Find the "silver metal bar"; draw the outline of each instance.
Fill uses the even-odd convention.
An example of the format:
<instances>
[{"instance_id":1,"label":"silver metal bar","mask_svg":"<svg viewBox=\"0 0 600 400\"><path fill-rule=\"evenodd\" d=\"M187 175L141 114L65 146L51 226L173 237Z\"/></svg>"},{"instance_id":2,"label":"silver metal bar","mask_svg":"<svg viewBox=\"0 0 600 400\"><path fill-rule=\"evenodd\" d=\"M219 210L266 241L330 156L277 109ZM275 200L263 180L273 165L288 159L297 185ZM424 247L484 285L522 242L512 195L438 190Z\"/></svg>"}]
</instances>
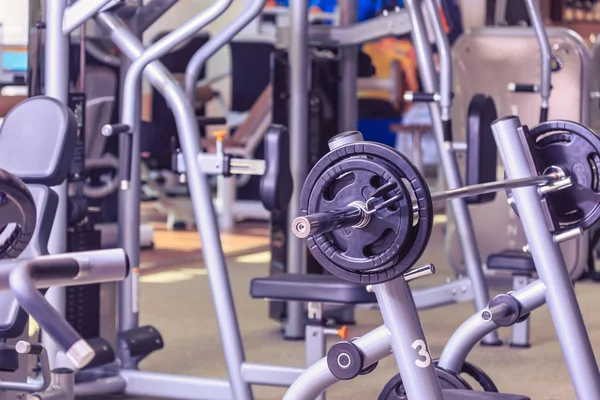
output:
<instances>
[{"instance_id":1,"label":"silver metal bar","mask_svg":"<svg viewBox=\"0 0 600 400\"><path fill-rule=\"evenodd\" d=\"M410 270L402 276L406 282L408 282L427 276L435 274L435 268L433 264L429 264L424 266L415 268Z\"/></svg>"},{"instance_id":2,"label":"silver metal bar","mask_svg":"<svg viewBox=\"0 0 600 400\"><path fill-rule=\"evenodd\" d=\"M453 199L450 204L457 227L467 273L472 282L475 310L481 310L486 307L489 300L489 295L477 246L477 242L468 208L464 199ZM421 2L417 0L405 0L405 7L409 14L412 26L412 39L416 51L419 67L419 71L424 91L428 93L438 93L438 87L431 49L428 39L421 8ZM462 187L462 182L457 162L451 144L445 141L440 106L436 103L430 103L429 107L434 135L436 140L442 168L445 176L446 185L450 190ZM499 343L498 336L494 333L485 339L486 343Z\"/></svg>"},{"instance_id":3,"label":"silver metal bar","mask_svg":"<svg viewBox=\"0 0 600 400\"><path fill-rule=\"evenodd\" d=\"M317 25L309 26L307 39L310 46L339 47L352 46L356 46L366 42L389 36L397 36L406 34L411 31L411 26L409 17L405 11L393 12L386 16L381 16L349 26L337 26ZM279 27L276 32L276 46L283 48L288 48L291 44L294 37L293 28ZM294 7L292 2L289 7Z\"/></svg>"},{"instance_id":4,"label":"silver metal bar","mask_svg":"<svg viewBox=\"0 0 600 400\"><path fill-rule=\"evenodd\" d=\"M428 15L434 34L436 43L440 58L439 76L439 86L441 117L443 121L450 121L451 119L453 64L449 41L447 36L444 31L439 11L438 2L435 0L425 0L425 10Z\"/></svg>"},{"instance_id":5,"label":"silver metal bar","mask_svg":"<svg viewBox=\"0 0 600 400\"><path fill-rule=\"evenodd\" d=\"M266 166L264 160L253 160L249 159L233 158L230 163L230 171L232 174L251 175L264 175L265 170Z\"/></svg>"},{"instance_id":6,"label":"silver metal bar","mask_svg":"<svg viewBox=\"0 0 600 400\"><path fill-rule=\"evenodd\" d=\"M481 339L491 332L498 329L497 324L491 324L482 319L480 313L476 313L464 322L461 325L454 333L445 346L441 355L438 365L443 369L459 373L468 355ZM511 295L518 301L521 306L522 313L528 313L538 308L545 303L545 295L546 291L545 286L539 279L519 290L512 292Z\"/></svg>"},{"instance_id":7,"label":"silver metal bar","mask_svg":"<svg viewBox=\"0 0 600 400\"><path fill-rule=\"evenodd\" d=\"M555 174L547 174L549 175L535 176L526 178L493 182L478 184L450 190L432 193L432 202L438 202L475 195L476 195L523 187L543 185L552 182L558 181L561 177Z\"/></svg>"},{"instance_id":8,"label":"silver metal bar","mask_svg":"<svg viewBox=\"0 0 600 400\"><path fill-rule=\"evenodd\" d=\"M263 175L266 167L264 160L258 160L239 158L231 158L229 164L229 172L234 175ZM198 155L198 161L201 171L206 174L215 175L224 173L223 157L218 154L210 154L202 153ZM177 155L178 161L177 166L178 172L182 173L186 171L182 153Z\"/></svg>"},{"instance_id":9,"label":"silver metal bar","mask_svg":"<svg viewBox=\"0 0 600 400\"><path fill-rule=\"evenodd\" d=\"M214 37L201 47L192 57L187 65L185 73L185 91L192 104L195 104L196 86L201 72L207 61L211 57L221 48L229 42L254 19L259 16L267 0L253 0L249 6L245 7L241 15L236 18Z\"/></svg>"},{"instance_id":10,"label":"silver metal bar","mask_svg":"<svg viewBox=\"0 0 600 400\"><path fill-rule=\"evenodd\" d=\"M126 395L133 396L160 398L166 399L173 398L181 400L196 400L201 396L202 399L218 400L225 400L238 399L233 393L230 386L226 380L182 376L131 370L121 370L120 375L127 382L125 393Z\"/></svg>"},{"instance_id":11,"label":"silver metal bar","mask_svg":"<svg viewBox=\"0 0 600 400\"><path fill-rule=\"evenodd\" d=\"M376 296L385 325L390 333L391 347L403 381L406 396L411 399L443 400L442 392L432 360L411 291L407 282L403 279L396 279L385 283L374 285L372 289Z\"/></svg>"},{"instance_id":12,"label":"silver metal bar","mask_svg":"<svg viewBox=\"0 0 600 400\"><path fill-rule=\"evenodd\" d=\"M565 262L559 247L548 228L540 196L535 187L516 188L512 192L519 209L523 227L540 279L546 286L546 300L575 390L578 399L600 399L600 375L593 351ZM492 123L492 129L508 178L514 179L531 177L533 168L530 158L529 149L525 142L518 117L506 117Z\"/></svg>"},{"instance_id":13,"label":"silver metal bar","mask_svg":"<svg viewBox=\"0 0 600 400\"><path fill-rule=\"evenodd\" d=\"M358 121L358 105L357 90L358 68L358 46L347 46L339 50L339 64L340 80L339 84L338 129L339 132L356 130ZM358 22L358 0L340 0L339 4L340 22L340 27L349 27Z\"/></svg>"},{"instance_id":14,"label":"silver metal bar","mask_svg":"<svg viewBox=\"0 0 600 400\"><path fill-rule=\"evenodd\" d=\"M524 348L530 347L530 341L531 315L528 318L524 320L513 325L511 329L511 338L510 345L511 347ZM513 291L518 291L525 287L532 282L532 278L525 276L513 276Z\"/></svg>"},{"instance_id":15,"label":"silver metal bar","mask_svg":"<svg viewBox=\"0 0 600 400\"><path fill-rule=\"evenodd\" d=\"M549 41L541 11L540 0L525 0L529 16L539 44L541 53L541 79L540 88L542 116L541 117L541 122L545 121L547 118L548 107L551 88L551 73L552 55Z\"/></svg>"},{"instance_id":16,"label":"silver metal bar","mask_svg":"<svg viewBox=\"0 0 600 400\"><path fill-rule=\"evenodd\" d=\"M62 32L62 24L64 12L67 7L67 0L47 0L46 5L45 50L47 54L52 56L45 57L44 63L45 75L45 95L52 97L68 105L69 77L69 37ZM50 254L58 254L67 252L67 204L68 200L67 183L63 183L51 189L58 194L59 200L47 248ZM48 290L45 297L61 315L65 315L66 297L64 288L55 287ZM42 343L48 353L51 368L55 368L55 362L59 349L52 339L42 330Z\"/></svg>"},{"instance_id":17,"label":"silver metal bar","mask_svg":"<svg viewBox=\"0 0 600 400\"><path fill-rule=\"evenodd\" d=\"M308 0L294 0L290 5L290 24L291 40L289 44L289 62L290 66L289 77L289 124L290 146L290 169L293 182L304 182L308 172L308 143L307 139L308 131L309 73L310 68L308 42ZM307 260L306 248L303 241L289 234L287 245L287 273L294 274L299 274L305 271ZM302 338L304 334L304 308L301 302L287 302L287 321L284 328L286 337ZM293 221L300 213L300 195L301 185L295 183L288 209L288 220Z\"/></svg>"},{"instance_id":18,"label":"silver metal bar","mask_svg":"<svg viewBox=\"0 0 600 400\"><path fill-rule=\"evenodd\" d=\"M79 397L83 397L103 395L122 393L124 392L127 385L123 377L119 376L102 378L89 382L83 382L75 384L74 394Z\"/></svg>"},{"instance_id":19,"label":"silver metal bar","mask_svg":"<svg viewBox=\"0 0 600 400\"><path fill-rule=\"evenodd\" d=\"M71 4L64 10L62 24L62 30L65 35L67 35L86 21L91 18L108 4L112 2L112 0L78 0Z\"/></svg>"},{"instance_id":20,"label":"silver metal bar","mask_svg":"<svg viewBox=\"0 0 600 400\"><path fill-rule=\"evenodd\" d=\"M241 367L243 377L248 383L258 385L288 387L292 385L305 370L301 368L296 368L262 364L243 363Z\"/></svg>"},{"instance_id":21,"label":"silver metal bar","mask_svg":"<svg viewBox=\"0 0 600 400\"><path fill-rule=\"evenodd\" d=\"M220 333L232 391L235 399L244 400L252 399L251 387L241 376L240 366L245 358L227 270L212 200L212 194L206 176L200 172L196 156L201 152L200 135L194 109L187 99L180 85L162 64L156 61L146 67L144 75L163 96L169 104L174 116L180 141L186 164L189 168L188 181L194 214L201 240L207 251L203 252L204 261L207 268L213 303ZM126 56L133 60L141 56L145 47L120 20L109 13L103 13L96 18L100 25L110 33L110 37ZM190 390L188 394L195 396L203 390ZM137 292L137 288L130 287L131 292ZM139 210L139 203L135 209ZM174 389L170 387L171 394ZM139 247L135 250L139 253Z\"/></svg>"}]
</instances>

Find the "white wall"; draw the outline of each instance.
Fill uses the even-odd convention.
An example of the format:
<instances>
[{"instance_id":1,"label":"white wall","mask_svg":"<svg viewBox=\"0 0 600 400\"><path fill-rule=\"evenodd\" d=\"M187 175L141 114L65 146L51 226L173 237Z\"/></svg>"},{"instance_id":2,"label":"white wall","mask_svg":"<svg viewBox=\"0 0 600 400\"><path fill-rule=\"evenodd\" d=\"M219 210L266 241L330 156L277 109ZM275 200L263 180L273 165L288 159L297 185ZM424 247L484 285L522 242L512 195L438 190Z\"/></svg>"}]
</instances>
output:
<instances>
[{"instance_id":1,"label":"white wall","mask_svg":"<svg viewBox=\"0 0 600 400\"><path fill-rule=\"evenodd\" d=\"M0 37L0 41L5 44L16 45L26 45L28 38L27 32L28 30L28 8L29 0L0 0L0 23L2 26L2 37Z\"/></svg>"}]
</instances>

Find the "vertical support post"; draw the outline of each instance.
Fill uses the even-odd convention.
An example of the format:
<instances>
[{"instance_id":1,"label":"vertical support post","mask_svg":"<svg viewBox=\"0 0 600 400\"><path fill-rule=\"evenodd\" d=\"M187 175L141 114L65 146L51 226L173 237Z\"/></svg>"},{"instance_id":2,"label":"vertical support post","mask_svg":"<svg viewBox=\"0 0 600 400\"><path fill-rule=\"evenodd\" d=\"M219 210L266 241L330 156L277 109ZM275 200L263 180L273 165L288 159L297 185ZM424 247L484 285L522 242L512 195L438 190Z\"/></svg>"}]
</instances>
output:
<instances>
[{"instance_id":1,"label":"vertical support post","mask_svg":"<svg viewBox=\"0 0 600 400\"><path fill-rule=\"evenodd\" d=\"M483 271L472 222L465 200L461 198L449 201L456 224L458 235L465 261L465 267L473 288L474 296L474 304L477 311L484 309L489 301L489 292ZM431 47L429 43L421 7L421 0L405 0L405 6L409 13L412 25L412 38L417 56L419 67L419 73L425 92L432 93L438 92L438 84ZM456 159L452 149L452 143L445 140L439 103L431 102L429 106L432 122L433 132L435 136L446 183L447 189L454 189L462 186L462 181ZM492 332L484 338L483 343L489 345L497 345L501 343L496 332Z\"/></svg>"},{"instance_id":2,"label":"vertical support post","mask_svg":"<svg viewBox=\"0 0 600 400\"><path fill-rule=\"evenodd\" d=\"M138 297L139 293L138 287L139 275L139 245L140 241L139 234L140 219L139 196L137 205L134 204L133 192L136 192L137 184L141 184L141 158L136 164L135 155L141 156L139 150L141 145L140 140L140 124L135 124L133 127L131 147L131 177L129 190L120 190L118 194L118 242L126 251L133 269L126 279L118 283L119 306L118 315L118 333L138 327L139 321ZM121 55L119 90L120 100L118 104L122 104L125 84L125 78L132 62L125 54ZM134 368L135 361L131 360L124 342L119 340L117 354L125 368ZM136 37L141 40L143 33L139 31L132 20L128 20L127 24ZM139 99L137 115L141 116L142 97L136 97L142 95L142 86L141 84L135 98ZM124 149L125 138L123 134L119 139L119 148ZM119 108L119 118L123 121L123 107ZM120 150L119 157L130 157ZM132 213L132 207L138 211Z\"/></svg>"},{"instance_id":3,"label":"vertical support post","mask_svg":"<svg viewBox=\"0 0 600 400\"><path fill-rule=\"evenodd\" d=\"M535 186L511 189L513 194L539 278L546 285L546 300L572 381L578 399L593 399L600 398L600 375L594 354L566 265L559 247L548 228L540 194ZM500 119L492 124L492 129L508 179L530 178L535 172L528 145L518 117L513 116Z\"/></svg>"},{"instance_id":4,"label":"vertical support post","mask_svg":"<svg viewBox=\"0 0 600 400\"><path fill-rule=\"evenodd\" d=\"M340 63L339 67L341 80L339 86L338 116L339 114L338 127L339 132L357 130L358 109L357 90L358 64L358 46L349 46L339 49ZM358 20L358 4L357 0L341 0L339 4L341 26L349 26L355 24Z\"/></svg>"},{"instance_id":5,"label":"vertical support post","mask_svg":"<svg viewBox=\"0 0 600 400\"><path fill-rule=\"evenodd\" d=\"M358 46L347 46L339 49L339 55L340 59L339 72L340 79L338 95L338 132L357 130L358 112L358 100L357 96L358 86ZM358 22L358 0L340 0L339 5L341 26L350 26ZM354 306L346 306L340 312L339 316L342 321L355 321Z\"/></svg>"},{"instance_id":6,"label":"vertical support post","mask_svg":"<svg viewBox=\"0 0 600 400\"><path fill-rule=\"evenodd\" d=\"M62 32L62 24L64 12L67 7L67 0L47 0L45 20L46 49L44 62L45 74L45 95L55 98L64 104L68 104L69 86L69 37ZM58 195L59 201L48 244L48 250L50 254L58 254L67 252L67 202L68 198L67 181L52 188ZM49 302L61 315L65 314L66 301L65 288L55 287L48 290L45 297ZM48 354L51 368L54 368L56 356L59 350L53 340L43 332L42 337L42 342Z\"/></svg>"},{"instance_id":7,"label":"vertical support post","mask_svg":"<svg viewBox=\"0 0 600 400\"><path fill-rule=\"evenodd\" d=\"M407 398L414 399L443 400L441 389L424 334L413 297L408 283L401 277L391 281L373 286L372 289L376 296L385 325L391 338L391 345L404 386Z\"/></svg>"},{"instance_id":8,"label":"vertical support post","mask_svg":"<svg viewBox=\"0 0 600 400\"><path fill-rule=\"evenodd\" d=\"M326 346L325 323L323 319L323 304L315 302L308 302L308 322L306 328L305 350L306 354L306 367L309 368L326 356ZM321 393L315 400L325 400L325 393Z\"/></svg>"},{"instance_id":9,"label":"vertical support post","mask_svg":"<svg viewBox=\"0 0 600 400\"><path fill-rule=\"evenodd\" d=\"M294 150L290 154L290 166L293 183L293 191L288 211L288 221L293 221L300 213L300 192L308 171L308 122L309 80L308 25L308 0L295 0L290 3L291 24L290 28L291 36L289 51L290 77L290 99L289 116L290 148ZM287 240L287 272L293 274L299 274L304 272L307 258L306 248L302 240L290 234ZM303 323L304 315L303 304L299 302L287 302L287 322L285 328L285 336L300 338L304 335Z\"/></svg>"}]
</instances>

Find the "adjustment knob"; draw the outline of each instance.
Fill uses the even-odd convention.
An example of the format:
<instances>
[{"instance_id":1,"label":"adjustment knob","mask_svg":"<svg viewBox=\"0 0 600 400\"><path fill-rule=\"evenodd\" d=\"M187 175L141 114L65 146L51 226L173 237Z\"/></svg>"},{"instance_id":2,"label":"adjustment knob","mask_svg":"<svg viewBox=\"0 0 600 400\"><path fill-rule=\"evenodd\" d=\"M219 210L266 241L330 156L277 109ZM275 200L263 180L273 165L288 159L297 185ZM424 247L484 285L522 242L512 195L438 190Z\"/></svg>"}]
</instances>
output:
<instances>
[{"instance_id":1,"label":"adjustment knob","mask_svg":"<svg viewBox=\"0 0 600 400\"><path fill-rule=\"evenodd\" d=\"M345 341L337 343L330 348L327 355L327 365L332 374L337 378L341 380L350 380L360 375L363 369L364 357L361 351L355 344Z\"/></svg>"}]
</instances>

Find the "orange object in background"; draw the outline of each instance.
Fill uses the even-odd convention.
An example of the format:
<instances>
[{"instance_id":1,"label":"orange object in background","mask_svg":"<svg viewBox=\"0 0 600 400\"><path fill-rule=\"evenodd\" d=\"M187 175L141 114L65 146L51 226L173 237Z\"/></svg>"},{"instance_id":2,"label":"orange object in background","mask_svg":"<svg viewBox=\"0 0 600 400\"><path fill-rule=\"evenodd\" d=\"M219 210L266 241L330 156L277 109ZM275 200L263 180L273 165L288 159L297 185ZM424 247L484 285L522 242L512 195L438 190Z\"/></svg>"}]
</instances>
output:
<instances>
[{"instance_id":1,"label":"orange object in background","mask_svg":"<svg viewBox=\"0 0 600 400\"><path fill-rule=\"evenodd\" d=\"M388 37L375 42L364 43L362 50L371 58L371 61L376 70L375 78L390 78L392 71L391 67L393 61L399 61L403 74L403 88L407 91L418 91L419 89L417 70L417 63L416 54L411 41L407 39L398 39L394 37ZM390 91L359 91L359 97L377 99L390 100ZM399 103L394 105L398 107Z\"/></svg>"}]
</instances>

